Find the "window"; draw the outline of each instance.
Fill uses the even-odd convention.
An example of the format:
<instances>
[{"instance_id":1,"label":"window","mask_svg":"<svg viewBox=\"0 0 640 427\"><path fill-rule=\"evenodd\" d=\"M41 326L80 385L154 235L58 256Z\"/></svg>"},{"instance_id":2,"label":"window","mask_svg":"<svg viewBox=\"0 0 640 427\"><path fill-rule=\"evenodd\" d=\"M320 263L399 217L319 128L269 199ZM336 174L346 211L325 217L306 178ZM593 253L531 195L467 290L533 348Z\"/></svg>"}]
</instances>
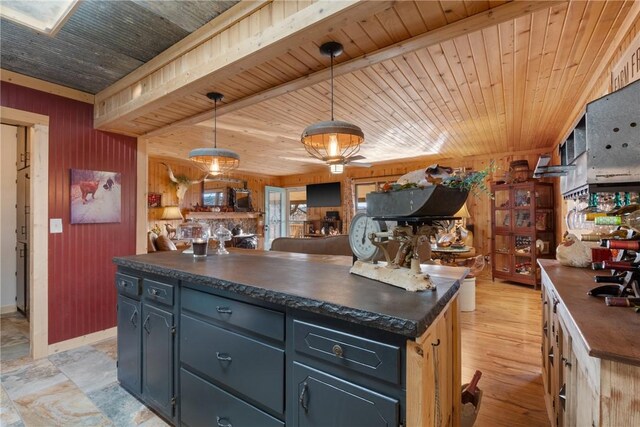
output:
<instances>
[{"instance_id":1,"label":"window","mask_svg":"<svg viewBox=\"0 0 640 427\"><path fill-rule=\"evenodd\" d=\"M0 9L0 14L5 18L52 36L57 32L77 6L79 0L35 1L19 1L3 0Z\"/></svg>"},{"instance_id":2,"label":"window","mask_svg":"<svg viewBox=\"0 0 640 427\"><path fill-rule=\"evenodd\" d=\"M396 182L401 175L384 175L386 176L381 176L362 179L355 182L354 191L354 201L355 213L366 213L366 195L371 192L379 190L384 184Z\"/></svg>"},{"instance_id":3,"label":"window","mask_svg":"<svg viewBox=\"0 0 640 427\"><path fill-rule=\"evenodd\" d=\"M287 189L289 205L289 237L304 237L304 223L307 219L306 189L303 187L298 188L289 188Z\"/></svg>"}]
</instances>

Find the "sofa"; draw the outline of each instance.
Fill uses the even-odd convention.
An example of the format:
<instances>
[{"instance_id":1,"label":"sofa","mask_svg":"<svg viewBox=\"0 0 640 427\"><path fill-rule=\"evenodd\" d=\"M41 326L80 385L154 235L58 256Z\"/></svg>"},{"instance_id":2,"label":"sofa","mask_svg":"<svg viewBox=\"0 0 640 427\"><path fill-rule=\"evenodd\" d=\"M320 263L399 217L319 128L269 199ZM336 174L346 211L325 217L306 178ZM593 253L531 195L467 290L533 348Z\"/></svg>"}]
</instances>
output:
<instances>
[{"instance_id":1,"label":"sofa","mask_svg":"<svg viewBox=\"0 0 640 427\"><path fill-rule=\"evenodd\" d=\"M349 236L346 234L335 236L306 238L300 238L282 237L274 239L271 246L272 251L292 252L310 254L335 255L353 256L349 242ZM394 257L398 249L398 242L394 241L389 241L387 248L391 257ZM428 260L429 251L425 246L421 246L418 251L422 263ZM380 256L378 260L384 261L384 257Z\"/></svg>"},{"instance_id":2,"label":"sofa","mask_svg":"<svg viewBox=\"0 0 640 427\"><path fill-rule=\"evenodd\" d=\"M271 245L271 250L276 251L302 253L309 254L336 255L352 256L353 254L350 247L348 235L344 234L342 235L321 237L303 238L282 237L274 239Z\"/></svg>"}]
</instances>

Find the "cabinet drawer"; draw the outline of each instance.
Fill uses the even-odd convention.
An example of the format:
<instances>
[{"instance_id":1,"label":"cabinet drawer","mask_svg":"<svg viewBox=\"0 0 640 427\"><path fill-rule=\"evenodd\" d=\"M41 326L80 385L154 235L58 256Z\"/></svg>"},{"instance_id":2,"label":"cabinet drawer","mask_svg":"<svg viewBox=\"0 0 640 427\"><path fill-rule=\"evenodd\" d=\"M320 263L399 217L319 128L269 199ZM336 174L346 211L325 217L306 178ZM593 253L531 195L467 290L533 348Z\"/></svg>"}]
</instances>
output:
<instances>
[{"instance_id":1,"label":"cabinet drawer","mask_svg":"<svg viewBox=\"0 0 640 427\"><path fill-rule=\"evenodd\" d=\"M284 412L284 352L285 351L182 314L180 330L180 359L182 363L207 376L280 413Z\"/></svg>"},{"instance_id":2,"label":"cabinet drawer","mask_svg":"<svg viewBox=\"0 0 640 427\"><path fill-rule=\"evenodd\" d=\"M280 341L284 341L284 314L279 312L230 299L183 287L181 296L183 309L191 311L215 320L247 330Z\"/></svg>"},{"instance_id":3,"label":"cabinet drawer","mask_svg":"<svg viewBox=\"0 0 640 427\"><path fill-rule=\"evenodd\" d=\"M295 362L293 367L295 402L292 409L295 425L300 427L313 426L384 427L398 426L400 416L399 401Z\"/></svg>"},{"instance_id":4,"label":"cabinet drawer","mask_svg":"<svg viewBox=\"0 0 640 427\"><path fill-rule=\"evenodd\" d=\"M325 360L334 364L396 384L400 383L401 352L399 347L378 342L304 322L294 319L294 343L296 351Z\"/></svg>"},{"instance_id":5,"label":"cabinet drawer","mask_svg":"<svg viewBox=\"0 0 640 427\"><path fill-rule=\"evenodd\" d=\"M120 273L116 273L116 286L119 293L125 295L135 297L139 297L141 293L140 284L140 279L136 277L131 276Z\"/></svg>"},{"instance_id":6,"label":"cabinet drawer","mask_svg":"<svg viewBox=\"0 0 640 427\"><path fill-rule=\"evenodd\" d=\"M174 286L172 285L159 282L147 279L143 279L143 293L145 300L154 302L162 304L169 306L173 306L174 302Z\"/></svg>"},{"instance_id":7,"label":"cabinet drawer","mask_svg":"<svg viewBox=\"0 0 640 427\"><path fill-rule=\"evenodd\" d=\"M180 374L181 382L181 425L192 427L209 426L239 426L284 427L284 423L202 379L181 368Z\"/></svg>"}]
</instances>

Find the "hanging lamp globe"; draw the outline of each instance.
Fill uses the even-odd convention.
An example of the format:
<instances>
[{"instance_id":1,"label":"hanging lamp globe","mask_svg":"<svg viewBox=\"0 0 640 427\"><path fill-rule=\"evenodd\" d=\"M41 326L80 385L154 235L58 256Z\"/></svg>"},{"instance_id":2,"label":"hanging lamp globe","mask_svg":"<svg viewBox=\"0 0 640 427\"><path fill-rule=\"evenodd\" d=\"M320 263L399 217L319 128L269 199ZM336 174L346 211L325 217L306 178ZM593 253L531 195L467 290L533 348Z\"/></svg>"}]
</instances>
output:
<instances>
[{"instance_id":1,"label":"hanging lamp globe","mask_svg":"<svg viewBox=\"0 0 640 427\"><path fill-rule=\"evenodd\" d=\"M189 159L198 167L205 172L211 175L216 176L228 173L232 170L238 168L239 164L239 155L232 150L217 148L217 103L223 99L223 95L216 92L207 93L208 98L214 101L214 147L192 149L189 154Z\"/></svg>"},{"instance_id":2,"label":"hanging lamp globe","mask_svg":"<svg viewBox=\"0 0 640 427\"><path fill-rule=\"evenodd\" d=\"M347 122L334 120L333 59L343 53L343 46L336 42L327 42L320 47L320 53L331 58L330 68L331 72L330 82L331 92L331 120L318 122L305 128L301 137L301 141L308 153L312 156L329 164L332 173L341 173L348 158L356 154L364 140L364 132L357 126ZM338 164L343 168L338 168Z\"/></svg>"}]
</instances>

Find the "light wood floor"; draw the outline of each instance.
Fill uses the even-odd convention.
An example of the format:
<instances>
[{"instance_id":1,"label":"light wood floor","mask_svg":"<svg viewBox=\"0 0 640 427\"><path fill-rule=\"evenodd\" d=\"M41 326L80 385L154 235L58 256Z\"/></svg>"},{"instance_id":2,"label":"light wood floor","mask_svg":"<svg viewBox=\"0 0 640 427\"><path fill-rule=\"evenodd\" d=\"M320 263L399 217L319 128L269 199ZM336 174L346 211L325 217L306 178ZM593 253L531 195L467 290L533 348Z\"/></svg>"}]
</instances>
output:
<instances>
[{"instance_id":1,"label":"light wood floor","mask_svg":"<svg viewBox=\"0 0 640 427\"><path fill-rule=\"evenodd\" d=\"M483 373L479 386L483 391L481 407L475 427L549 426L544 402L541 372L541 309L540 292L528 287L497 280L493 283L489 277L477 278L476 295L476 310L472 312L461 312L462 344L462 382L468 382L477 368Z\"/></svg>"}]
</instances>

